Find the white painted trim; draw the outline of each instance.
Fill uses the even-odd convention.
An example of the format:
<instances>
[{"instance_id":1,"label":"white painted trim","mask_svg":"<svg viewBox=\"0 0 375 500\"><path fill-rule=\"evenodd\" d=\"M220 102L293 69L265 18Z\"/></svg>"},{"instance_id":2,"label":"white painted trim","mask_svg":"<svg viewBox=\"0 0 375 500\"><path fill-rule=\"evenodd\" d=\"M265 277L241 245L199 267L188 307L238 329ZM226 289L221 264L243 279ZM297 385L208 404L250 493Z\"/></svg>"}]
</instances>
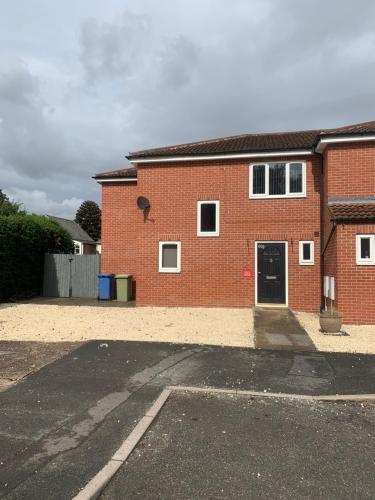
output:
<instances>
[{"instance_id":1,"label":"white painted trim","mask_svg":"<svg viewBox=\"0 0 375 500\"><path fill-rule=\"evenodd\" d=\"M159 241L159 273L180 273L181 271L181 242L179 241ZM164 244L175 244L177 247L177 267L175 268L163 268L162 263L162 248Z\"/></svg>"},{"instance_id":2,"label":"white painted trim","mask_svg":"<svg viewBox=\"0 0 375 500\"><path fill-rule=\"evenodd\" d=\"M285 306L288 306L288 301L289 295L288 290L289 286L288 267L288 240L281 241L271 240L256 240L255 243L255 274L254 272L255 278L255 305L262 306L262 303L258 303L258 287L257 283L258 279L258 258L257 245L263 243L267 244L272 243L284 243L285 245L285 302Z\"/></svg>"},{"instance_id":3,"label":"white painted trim","mask_svg":"<svg viewBox=\"0 0 375 500\"><path fill-rule=\"evenodd\" d=\"M129 159L132 164L145 163L177 162L182 161L196 161L213 160L230 159L253 158L273 157L284 156L292 156L311 155L314 153L310 150L289 150L285 151L261 152L251 153L223 154L219 154L206 156L202 155L198 156L171 156L155 158L150 157Z\"/></svg>"},{"instance_id":4,"label":"white painted trim","mask_svg":"<svg viewBox=\"0 0 375 500\"><path fill-rule=\"evenodd\" d=\"M366 136L360 135L354 135L345 137L341 136L337 136L324 138L319 139L319 141L314 150L319 153L322 153L327 145L334 143L341 143L362 142L375 141L375 135L370 135Z\"/></svg>"},{"instance_id":5,"label":"white painted trim","mask_svg":"<svg viewBox=\"0 0 375 500\"><path fill-rule=\"evenodd\" d=\"M375 235L369 234L360 234L356 235L356 264L359 265L371 265L375 265ZM363 238L369 238L370 240L370 258L368 259L362 259L361 256L361 239L365 239Z\"/></svg>"},{"instance_id":6,"label":"white painted trim","mask_svg":"<svg viewBox=\"0 0 375 500\"><path fill-rule=\"evenodd\" d=\"M220 234L220 200L203 200L197 202L197 237L218 237ZM216 230L212 232L202 232L200 228L201 216L201 208L202 204L214 204L216 208Z\"/></svg>"},{"instance_id":7,"label":"white painted trim","mask_svg":"<svg viewBox=\"0 0 375 500\"><path fill-rule=\"evenodd\" d=\"M286 173L285 177L286 185L286 194L282 195L269 195L269 166L275 162L265 162L251 163L249 167L249 199L266 199L289 198L305 198L307 190L306 185L307 181L306 180L307 176L306 171L306 161L302 160L296 160L289 162L279 162L286 165ZM296 163L302 163L302 193L289 193L290 185L290 165ZM265 165L265 194L253 194L253 167L259 165Z\"/></svg>"},{"instance_id":8,"label":"white painted trim","mask_svg":"<svg viewBox=\"0 0 375 500\"><path fill-rule=\"evenodd\" d=\"M306 266L306 265L310 266L314 265L314 241L312 240L303 240L299 241L299 264L302 265ZM311 258L308 260L304 260L303 255L303 245L305 244L309 244L310 246L310 254Z\"/></svg>"},{"instance_id":9,"label":"white painted trim","mask_svg":"<svg viewBox=\"0 0 375 500\"><path fill-rule=\"evenodd\" d=\"M94 179L100 184L102 183L115 182L137 182L137 178L121 177L117 178L98 178Z\"/></svg>"}]
</instances>

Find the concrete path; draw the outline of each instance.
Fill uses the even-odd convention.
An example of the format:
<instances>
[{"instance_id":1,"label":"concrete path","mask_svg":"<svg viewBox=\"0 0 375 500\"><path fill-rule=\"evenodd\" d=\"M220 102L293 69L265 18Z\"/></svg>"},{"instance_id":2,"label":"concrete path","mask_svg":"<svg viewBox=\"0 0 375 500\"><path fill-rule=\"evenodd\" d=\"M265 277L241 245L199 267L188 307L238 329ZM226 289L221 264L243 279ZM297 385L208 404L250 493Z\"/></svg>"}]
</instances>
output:
<instances>
[{"instance_id":1,"label":"concrete path","mask_svg":"<svg viewBox=\"0 0 375 500\"><path fill-rule=\"evenodd\" d=\"M266 308L256 307L254 311L255 348L270 349L312 351L317 351L307 332L302 327L291 310L286 308Z\"/></svg>"},{"instance_id":2,"label":"concrete path","mask_svg":"<svg viewBox=\"0 0 375 500\"><path fill-rule=\"evenodd\" d=\"M23 381L0 394L0 495L12 499L71 499L106 464L164 388L169 385L224 388L302 394L375 393L375 357L363 355L321 354L310 352L294 352L135 342L99 342L85 344L58 360L46 366Z\"/></svg>"}]
</instances>

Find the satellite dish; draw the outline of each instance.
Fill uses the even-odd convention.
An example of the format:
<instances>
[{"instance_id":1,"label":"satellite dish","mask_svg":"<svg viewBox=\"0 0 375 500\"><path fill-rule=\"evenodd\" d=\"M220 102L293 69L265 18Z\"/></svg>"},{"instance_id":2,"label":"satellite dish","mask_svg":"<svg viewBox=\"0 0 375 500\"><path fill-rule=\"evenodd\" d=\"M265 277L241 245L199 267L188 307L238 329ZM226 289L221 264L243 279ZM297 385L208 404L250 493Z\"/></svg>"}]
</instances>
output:
<instances>
[{"instance_id":1,"label":"satellite dish","mask_svg":"<svg viewBox=\"0 0 375 500\"><path fill-rule=\"evenodd\" d=\"M149 208L150 208L150 203L148 199L142 196L139 196L137 199L137 204L138 208L143 209L141 210L145 210Z\"/></svg>"}]
</instances>

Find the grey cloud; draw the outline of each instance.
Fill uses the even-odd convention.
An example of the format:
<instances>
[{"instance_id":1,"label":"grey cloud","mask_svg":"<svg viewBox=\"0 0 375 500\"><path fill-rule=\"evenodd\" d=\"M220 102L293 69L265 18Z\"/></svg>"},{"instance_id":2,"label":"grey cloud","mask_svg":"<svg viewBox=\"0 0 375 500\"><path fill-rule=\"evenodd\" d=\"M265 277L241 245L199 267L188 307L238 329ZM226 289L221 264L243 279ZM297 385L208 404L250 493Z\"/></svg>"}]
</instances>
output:
<instances>
[{"instance_id":1,"label":"grey cloud","mask_svg":"<svg viewBox=\"0 0 375 500\"><path fill-rule=\"evenodd\" d=\"M96 19L90 18L83 22L81 30L81 61L83 65L89 81L92 79L111 78L119 76L123 77L131 75L140 64L142 57L142 47L147 45L149 28L149 23L146 16L139 16L127 11L123 14L118 22L108 23L99 23Z\"/></svg>"},{"instance_id":2,"label":"grey cloud","mask_svg":"<svg viewBox=\"0 0 375 500\"><path fill-rule=\"evenodd\" d=\"M38 15L22 25L21 34L15 13L7 22L0 20L0 42L13 64L0 61L0 185L26 197L33 207L56 203L55 210L70 210L76 199L99 198L99 189L90 178L95 172L127 166L124 154L129 150L246 132L335 126L347 123L374 119L375 99L375 3L371 0L361 0L354 5L351 0L318 0L311 2L296 0L235 0L181 0L177 1L129 0L124 11L122 0L98 0L66 1L63 8L44 1L38 0ZM38 20L42 11L46 12L47 28ZM48 38L55 32L54 43ZM13 10L10 3L4 10Z\"/></svg>"},{"instance_id":3,"label":"grey cloud","mask_svg":"<svg viewBox=\"0 0 375 500\"><path fill-rule=\"evenodd\" d=\"M43 111L44 105L39 95L37 80L31 75L27 67L23 63L10 64L3 63L0 75L0 115L1 119L0 130L0 163L3 168L13 169L17 172L29 177L40 177L47 174L51 168L51 163L54 159L64 157L65 153L63 141L59 132L55 130L53 125L47 121Z\"/></svg>"}]
</instances>

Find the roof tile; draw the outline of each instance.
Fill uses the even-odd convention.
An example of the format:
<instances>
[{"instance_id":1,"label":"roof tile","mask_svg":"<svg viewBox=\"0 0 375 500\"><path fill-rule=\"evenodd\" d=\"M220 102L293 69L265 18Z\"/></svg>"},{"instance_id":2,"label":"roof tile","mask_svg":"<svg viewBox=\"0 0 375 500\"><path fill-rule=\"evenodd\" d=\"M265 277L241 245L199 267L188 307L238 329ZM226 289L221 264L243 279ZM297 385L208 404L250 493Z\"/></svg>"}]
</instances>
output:
<instances>
[{"instance_id":1,"label":"roof tile","mask_svg":"<svg viewBox=\"0 0 375 500\"><path fill-rule=\"evenodd\" d=\"M371 220L375 220L375 202L369 203L341 203L328 205L332 214L332 219L339 221L348 221Z\"/></svg>"}]
</instances>

